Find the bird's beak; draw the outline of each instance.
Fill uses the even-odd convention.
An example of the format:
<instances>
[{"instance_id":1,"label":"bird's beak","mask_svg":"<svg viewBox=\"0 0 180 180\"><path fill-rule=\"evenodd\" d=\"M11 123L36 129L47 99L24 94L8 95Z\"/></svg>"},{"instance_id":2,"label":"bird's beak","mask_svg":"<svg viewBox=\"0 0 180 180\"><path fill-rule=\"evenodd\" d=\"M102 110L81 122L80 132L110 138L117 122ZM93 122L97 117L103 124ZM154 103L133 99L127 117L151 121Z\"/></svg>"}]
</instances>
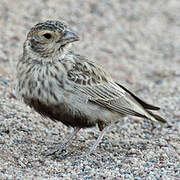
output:
<instances>
[{"instance_id":1,"label":"bird's beak","mask_svg":"<svg viewBox=\"0 0 180 180\"><path fill-rule=\"evenodd\" d=\"M76 41L80 40L79 39L78 35L75 33L71 31L68 31L66 30L63 37L62 37L56 42L59 43L65 44L70 43Z\"/></svg>"}]
</instances>

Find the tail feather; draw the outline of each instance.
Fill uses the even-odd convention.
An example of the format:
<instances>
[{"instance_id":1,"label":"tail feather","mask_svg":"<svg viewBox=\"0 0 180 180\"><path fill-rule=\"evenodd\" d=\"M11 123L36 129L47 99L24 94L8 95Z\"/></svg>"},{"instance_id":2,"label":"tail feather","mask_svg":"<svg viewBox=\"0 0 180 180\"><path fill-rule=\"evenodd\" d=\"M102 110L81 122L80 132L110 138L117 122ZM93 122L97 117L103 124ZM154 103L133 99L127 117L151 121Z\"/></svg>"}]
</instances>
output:
<instances>
[{"instance_id":1,"label":"tail feather","mask_svg":"<svg viewBox=\"0 0 180 180\"><path fill-rule=\"evenodd\" d=\"M117 83L115 83L123 89L130 95L141 105L144 110L144 114L140 113L141 114L137 113L139 114L134 114L134 116L143 117L153 120L156 120L160 122L161 123L166 123L167 121L158 115L151 112L150 110L160 110L160 108L147 103L143 100L142 100L130 91L121 85Z\"/></svg>"},{"instance_id":2,"label":"tail feather","mask_svg":"<svg viewBox=\"0 0 180 180\"><path fill-rule=\"evenodd\" d=\"M146 111L158 121L162 123L167 123L167 121L158 115L151 112L152 111Z\"/></svg>"},{"instance_id":3,"label":"tail feather","mask_svg":"<svg viewBox=\"0 0 180 180\"><path fill-rule=\"evenodd\" d=\"M127 92L140 104L146 109L153 110L160 110L160 108L158 107L147 103L138 97L130 91L121 85L117 83L115 83Z\"/></svg>"}]
</instances>

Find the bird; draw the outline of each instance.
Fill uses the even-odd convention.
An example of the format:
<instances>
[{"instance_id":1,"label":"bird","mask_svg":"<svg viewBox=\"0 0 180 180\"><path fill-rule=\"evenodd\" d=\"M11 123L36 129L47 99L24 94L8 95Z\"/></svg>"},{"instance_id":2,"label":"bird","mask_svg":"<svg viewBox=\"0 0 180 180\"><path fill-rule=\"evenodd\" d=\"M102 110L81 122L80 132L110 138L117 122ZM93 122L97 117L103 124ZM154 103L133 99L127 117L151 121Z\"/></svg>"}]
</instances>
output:
<instances>
[{"instance_id":1,"label":"bird","mask_svg":"<svg viewBox=\"0 0 180 180\"><path fill-rule=\"evenodd\" d=\"M17 80L15 90L24 103L32 108L42 116L50 119L55 122L60 122L69 127L71 127L75 130L68 136L55 148L50 150L45 153L46 156L52 155L63 150L66 146L79 131L81 129L89 128L97 126L99 129L100 133L96 141L85 154L86 157L91 154L96 148L106 132L108 131L109 127L118 122L124 117L129 116L129 115L148 119L152 121L158 121L161 123L166 123L166 120L153 112L159 110L160 108L150 104L141 99L128 89L112 79L109 73L107 72L99 65L85 56L77 54L71 48L73 43L80 40L79 35L71 29L69 25L62 21L54 20L46 20L46 21L38 23L31 28L23 45L23 54L21 58L19 58L17 65Z\"/></svg>"}]
</instances>

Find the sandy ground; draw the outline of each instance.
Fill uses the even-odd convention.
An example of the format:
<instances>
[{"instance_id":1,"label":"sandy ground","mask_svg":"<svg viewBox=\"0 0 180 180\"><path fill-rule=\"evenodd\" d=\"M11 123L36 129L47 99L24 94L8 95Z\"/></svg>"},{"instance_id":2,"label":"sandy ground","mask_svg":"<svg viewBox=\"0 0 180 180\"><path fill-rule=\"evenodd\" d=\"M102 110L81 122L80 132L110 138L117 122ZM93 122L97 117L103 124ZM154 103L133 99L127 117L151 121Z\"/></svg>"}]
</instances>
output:
<instances>
[{"instance_id":1,"label":"sandy ground","mask_svg":"<svg viewBox=\"0 0 180 180\"><path fill-rule=\"evenodd\" d=\"M25 1L21 0L0 0L0 31L1 35L0 42L0 179L106 179L180 179L180 20L180 0L114 0L110 1L106 0L95 1L91 0L38 0ZM59 156L44 157L41 153L54 146L56 142L61 142L73 130L59 123L55 123L43 118L19 101L12 98L10 93L16 71L15 66L22 51L22 45L31 26L40 21L49 19L62 19L68 22L82 39L74 45L75 51L91 58L109 71L113 78L135 92L139 96L161 107L160 114L168 120L169 124L161 127L158 123L153 125L148 120L130 117L123 119L104 136L103 140L92 155L83 159L77 157L82 154L93 144L99 133L97 128L81 130L77 136Z\"/></svg>"}]
</instances>

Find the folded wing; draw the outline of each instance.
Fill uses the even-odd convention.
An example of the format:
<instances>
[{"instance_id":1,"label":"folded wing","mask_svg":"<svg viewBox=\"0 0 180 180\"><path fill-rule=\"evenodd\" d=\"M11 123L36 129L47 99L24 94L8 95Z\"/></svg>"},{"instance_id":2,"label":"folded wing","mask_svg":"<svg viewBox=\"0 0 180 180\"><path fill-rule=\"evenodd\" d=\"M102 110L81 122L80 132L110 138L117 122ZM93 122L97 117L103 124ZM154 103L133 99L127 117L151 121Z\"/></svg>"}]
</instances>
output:
<instances>
[{"instance_id":1,"label":"folded wing","mask_svg":"<svg viewBox=\"0 0 180 180\"><path fill-rule=\"evenodd\" d=\"M120 84L114 82L108 74L100 67L89 61L83 59L77 56L74 63L68 71L67 75L69 80L74 86L76 90L87 95L88 100L112 111L115 111L121 114L147 118L153 120L157 120L164 123L166 122L164 119L157 115L152 113L150 110L159 110L160 108L149 104L145 102L139 98Z\"/></svg>"}]
</instances>

